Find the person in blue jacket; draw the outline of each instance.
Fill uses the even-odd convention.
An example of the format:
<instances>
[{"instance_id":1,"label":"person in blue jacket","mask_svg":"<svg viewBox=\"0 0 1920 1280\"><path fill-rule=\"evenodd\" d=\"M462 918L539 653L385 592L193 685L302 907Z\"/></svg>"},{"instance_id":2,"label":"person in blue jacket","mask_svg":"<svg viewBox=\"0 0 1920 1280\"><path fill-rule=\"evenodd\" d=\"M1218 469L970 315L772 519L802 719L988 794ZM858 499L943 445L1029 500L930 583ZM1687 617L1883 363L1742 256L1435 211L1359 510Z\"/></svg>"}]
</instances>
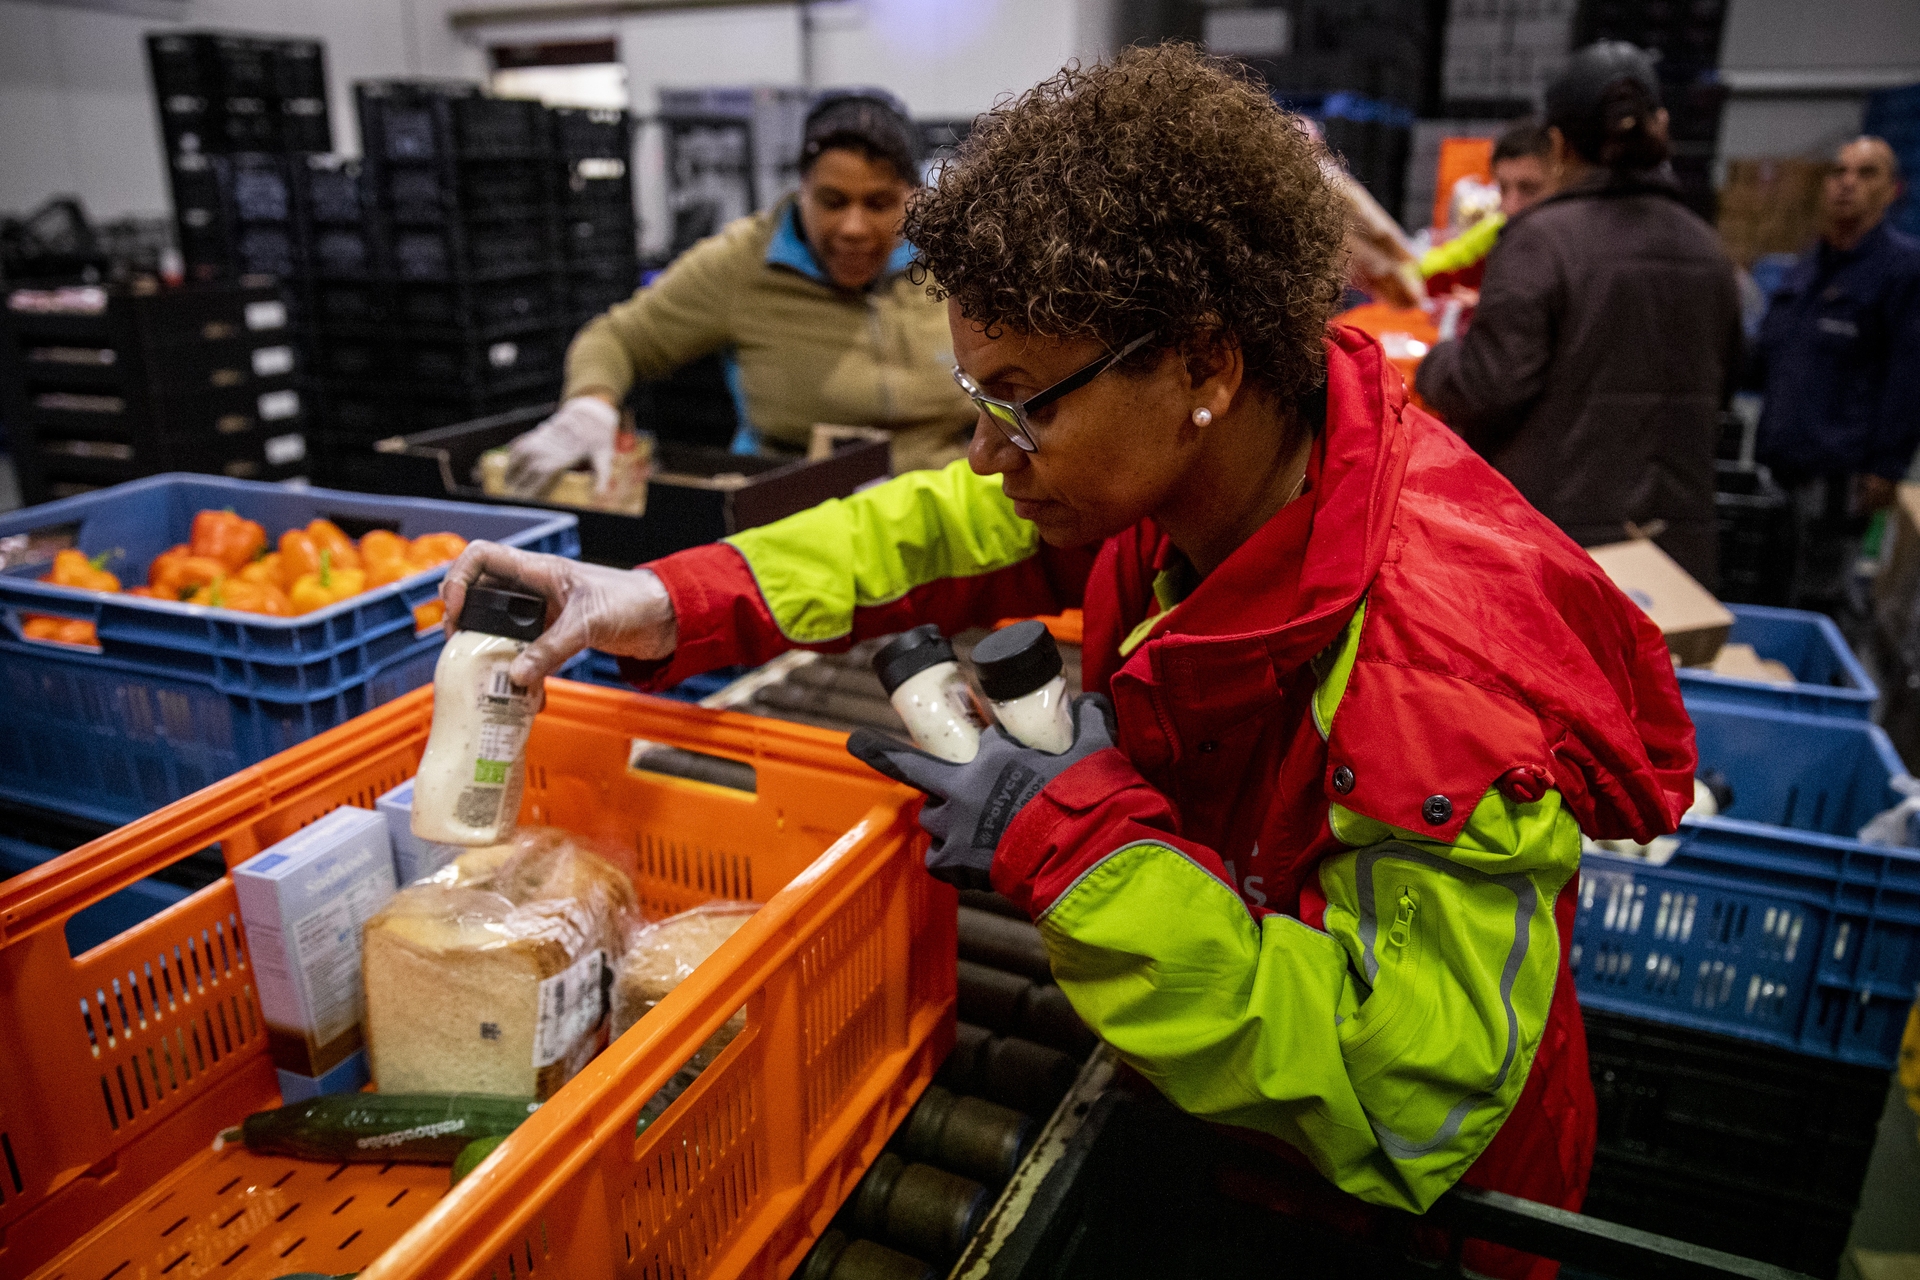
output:
<instances>
[{"instance_id":1,"label":"person in blue jacket","mask_svg":"<svg viewBox=\"0 0 1920 1280\"><path fill-rule=\"evenodd\" d=\"M1755 454L1793 495L1800 538L1792 595L1797 605L1835 610L1843 606L1847 573L1859 536L1873 511L1890 505L1920 446L1920 243L1889 226L1884 215L1902 191L1898 161L1886 141L1862 136L1840 147L1823 186L1821 239L1804 254L1774 295L1752 350L1747 382L1764 396Z\"/></svg>"}]
</instances>

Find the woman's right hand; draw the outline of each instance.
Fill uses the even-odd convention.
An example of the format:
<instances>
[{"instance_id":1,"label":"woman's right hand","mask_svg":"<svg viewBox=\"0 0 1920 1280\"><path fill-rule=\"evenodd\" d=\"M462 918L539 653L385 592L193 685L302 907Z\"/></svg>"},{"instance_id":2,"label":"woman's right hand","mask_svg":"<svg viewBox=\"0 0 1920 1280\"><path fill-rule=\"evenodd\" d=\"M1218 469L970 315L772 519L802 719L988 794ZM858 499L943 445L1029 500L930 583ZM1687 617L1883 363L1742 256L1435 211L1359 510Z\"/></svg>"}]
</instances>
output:
<instances>
[{"instance_id":1,"label":"woman's right hand","mask_svg":"<svg viewBox=\"0 0 1920 1280\"><path fill-rule=\"evenodd\" d=\"M515 659L508 675L516 683L532 687L584 648L645 660L669 658L677 646L677 627L671 600L661 580L650 571L616 569L477 540L451 565L441 586L447 633L455 632L469 585L479 585L520 591L541 596L547 601L547 630Z\"/></svg>"}]
</instances>

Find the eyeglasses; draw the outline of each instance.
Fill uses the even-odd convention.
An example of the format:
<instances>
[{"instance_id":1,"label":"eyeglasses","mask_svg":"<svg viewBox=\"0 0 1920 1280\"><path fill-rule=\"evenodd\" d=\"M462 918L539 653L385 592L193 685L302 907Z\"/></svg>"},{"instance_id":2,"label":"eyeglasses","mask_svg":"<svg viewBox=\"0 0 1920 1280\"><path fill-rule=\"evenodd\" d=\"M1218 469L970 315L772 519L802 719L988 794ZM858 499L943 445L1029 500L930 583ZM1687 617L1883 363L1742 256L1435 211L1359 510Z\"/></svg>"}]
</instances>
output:
<instances>
[{"instance_id":1,"label":"eyeglasses","mask_svg":"<svg viewBox=\"0 0 1920 1280\"><path fill-rule=\"evenodd\" d=\"M1041 409L1089 383L1110 367L1146 344L1157 335L1149 331L1117 351L1101 357L1025 400L1016 402L987 395L971 378L956 365L953 370L953 378L981 412L985 413L1011 442L1025 452L1037 452L1038 447L1028 415Z\"/></svg>"}]
</instances>

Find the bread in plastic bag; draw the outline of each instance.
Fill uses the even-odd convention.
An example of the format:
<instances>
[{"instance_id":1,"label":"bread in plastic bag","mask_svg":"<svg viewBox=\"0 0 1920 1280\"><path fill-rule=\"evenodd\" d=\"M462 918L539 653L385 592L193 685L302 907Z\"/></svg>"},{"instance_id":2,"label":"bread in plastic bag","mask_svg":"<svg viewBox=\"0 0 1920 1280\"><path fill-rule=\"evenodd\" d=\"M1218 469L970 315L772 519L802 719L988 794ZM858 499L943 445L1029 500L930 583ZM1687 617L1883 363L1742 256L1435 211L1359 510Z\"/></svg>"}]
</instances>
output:
<instances>
[{"instance_id":1,"label":"bread in plastic bag","mask_svg":"<svg viewBox=\"0 0 1920 1280\"><path fill-rule=\"evenodd\" d=\"M527 828L511 844L470 851L430 878L401 890L366 926L362 959L368 1001L366 1028L376 1086L383 1092L472 1092L548 1099L604 1045L608 979L639 916L631 880L625 873L562 832Z\"/></svg>"},{"instance_id":2,"label":"bread in plastic bag","mask_svg":"<svg viewBox=\"0 0 1920 1280\"><path fill-rule=\"evenodd\" d=\"M690 975L745 923L758 906L752 902L714 901L646 926L636 931L615 977L612 995L612 1036L616 1039ZM735 1014L696 1054L689 1065L697 1069L709 1063L744 1028L744 1010Z\"/></svg>"}]
</instances>

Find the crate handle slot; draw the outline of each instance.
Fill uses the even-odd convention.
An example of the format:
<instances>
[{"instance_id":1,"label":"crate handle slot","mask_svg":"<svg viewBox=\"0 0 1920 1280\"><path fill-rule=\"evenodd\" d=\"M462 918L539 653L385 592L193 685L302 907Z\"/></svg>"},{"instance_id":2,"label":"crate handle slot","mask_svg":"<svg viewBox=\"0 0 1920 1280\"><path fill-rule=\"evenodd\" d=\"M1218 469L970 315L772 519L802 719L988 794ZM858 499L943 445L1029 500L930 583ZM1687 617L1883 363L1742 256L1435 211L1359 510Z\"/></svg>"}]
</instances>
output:
<instances>
[{"instance_id":1,"label":"crate handle slot","mask_svg":"<svg viewBox=\"0 0 1920 1280\"><path fill-rule=\"evenodd\" d=\"M757 773L752 765L732 758L665 744L642 738L633 738L630 743L628 770L660 776L677 781L697 783L757 796Z\"/></svg>"}]
</instances>

